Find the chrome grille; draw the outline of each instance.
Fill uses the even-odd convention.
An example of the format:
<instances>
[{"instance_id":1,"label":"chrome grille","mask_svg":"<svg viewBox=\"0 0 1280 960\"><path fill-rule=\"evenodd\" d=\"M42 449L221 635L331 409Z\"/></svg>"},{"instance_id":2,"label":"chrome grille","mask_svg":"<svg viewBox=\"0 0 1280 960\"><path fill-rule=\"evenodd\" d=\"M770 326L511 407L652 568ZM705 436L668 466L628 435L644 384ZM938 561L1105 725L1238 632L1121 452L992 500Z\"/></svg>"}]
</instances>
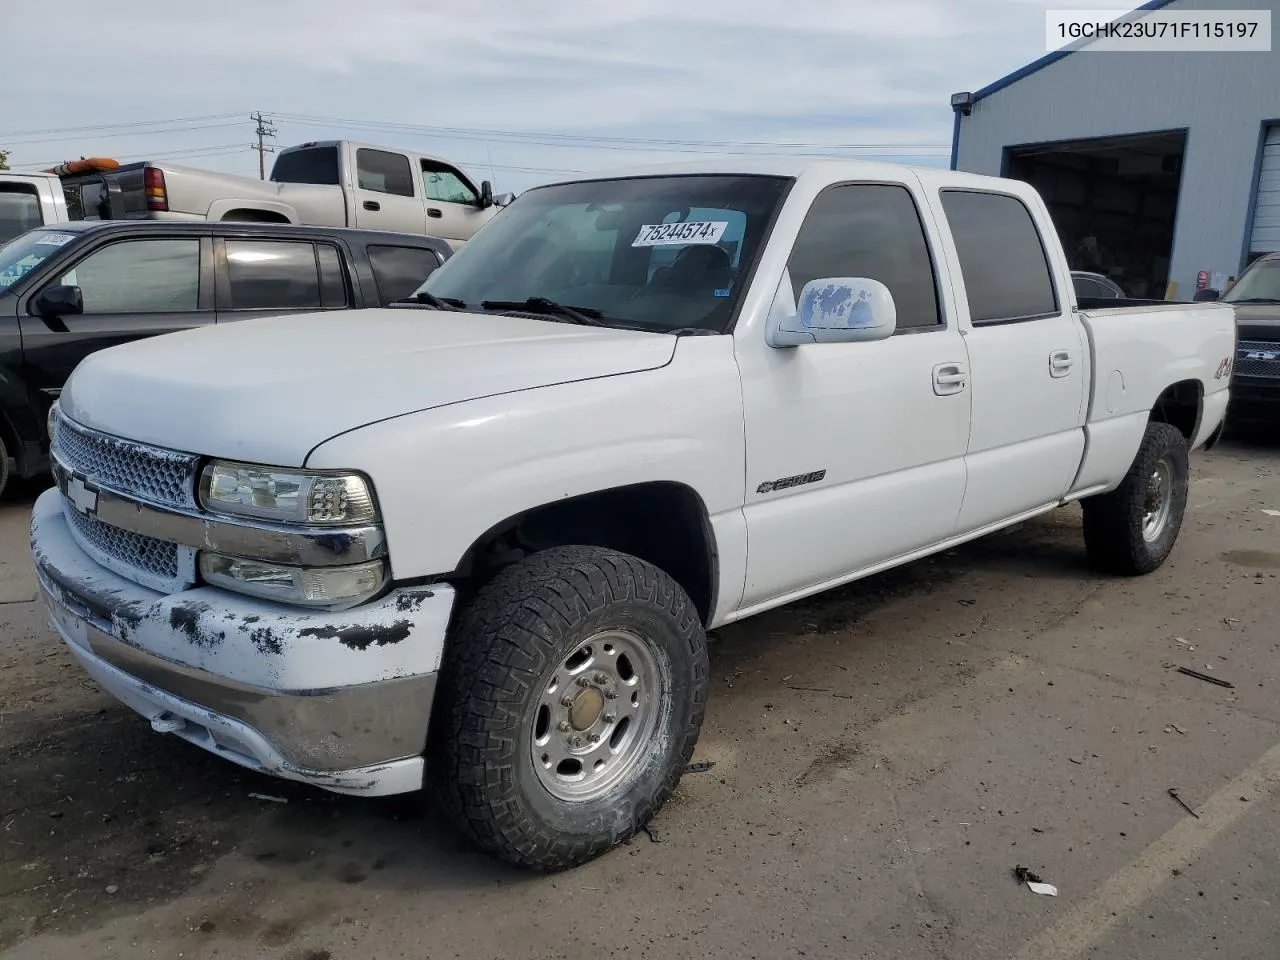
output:
<instances>
[{"instance_id":1,"label":"chrome grille","mask_svg":"<svg viewBox=\"0 0 1280 960\"><path fill-rule=\"evenodd\" d=\"M1237 346L1237 355L1233 368L1234 374L1246 376L1280 378L1280 342L1256 341L1238 341Z\"/></svg>"},{"instance_id":2,"label":"chrome grille","mask_svg":"<svg viewBox=\"0 0 1280 960\"><path fill-rule=\"evenodd\" d=\"M109 568L121 563L135 571L141 571L161 580L173 580L179 576L179 548L177 544L120 529L83 514L74 509L66 509L64 512L82 545Z\"/></svg>"},{"instance_id":3,"label":"chrome grille","mask_svg":"<svg viewBox=\"0 0 1280 960\"><path fill-rule=\"evenodd\" d=\"M52 441L53 452L70 469L101 485L161 504L189 508L196 506L194 493L196 457L190 454L153 447L99 433L74 423L60 413L55 418Z\"/></svg>"}]
</instances>

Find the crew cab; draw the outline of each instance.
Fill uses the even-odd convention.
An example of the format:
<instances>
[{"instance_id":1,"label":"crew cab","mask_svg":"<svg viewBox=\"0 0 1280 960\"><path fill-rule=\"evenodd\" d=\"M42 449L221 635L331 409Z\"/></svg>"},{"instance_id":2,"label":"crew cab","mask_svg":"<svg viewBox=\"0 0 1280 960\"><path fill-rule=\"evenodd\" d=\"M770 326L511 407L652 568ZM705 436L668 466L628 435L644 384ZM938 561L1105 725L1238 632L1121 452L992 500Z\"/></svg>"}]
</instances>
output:
<instances>
[{"instance_id":1,"label":"crew cab","mask_svg":"<svg viewBox=\"0 0 1280 960\"><path fill-rule=\"evenodd\" d=\"M288 318L169 335L96 353L78 366L52 415L57 484L35 504L30 536L51 620L89 674L153 725L244 766L340 792L379 796L430 787L464 833L498 856L540 871L579 865L634 834L667 800L693 754L710 691L706 631L1081 501L1086 553L1104 571L1134 576L1158 569L1174 549L1187 503L1189 452L1213 443L1221 427L1235 342L1232 308L1216 304L1081 310L1045 203L1026 183L932 169L828 160L740 161L644 167L529 190L422 284L416 307Z\"/></svg>"},{"instance_id":2,"label":"crew cab","mask_svg":"<svg viewBox=\"0 0 1280 960\"><path fill-rule=\"evenodd\" d=\"M63 185L72 208L83 216L136 219L271 222L380 230L441 237L457 248L495 215L507 198L494 196L490 181L475 182L458 167L440 158L344 140L311 142L279 151L268 181L154 161L131 163L114 169L63 176Z\"/></svg>"},{"instance_id":3,"label":"crew cab","mask_svg":"<svg viewBox=\"0 0 1280 960\"><path fill-rule=\"evenodd\" d=\"M119 221L78 221L29 231L0 248L0 493L10 476L29 478L47 470L46 414L77 362L96 350L149 336L257 317L322 310L385 306L412 293L453 251L447 243L435 238L368 231L329 230L265 224L171 224Z\"/></svg>"}]
</instances>

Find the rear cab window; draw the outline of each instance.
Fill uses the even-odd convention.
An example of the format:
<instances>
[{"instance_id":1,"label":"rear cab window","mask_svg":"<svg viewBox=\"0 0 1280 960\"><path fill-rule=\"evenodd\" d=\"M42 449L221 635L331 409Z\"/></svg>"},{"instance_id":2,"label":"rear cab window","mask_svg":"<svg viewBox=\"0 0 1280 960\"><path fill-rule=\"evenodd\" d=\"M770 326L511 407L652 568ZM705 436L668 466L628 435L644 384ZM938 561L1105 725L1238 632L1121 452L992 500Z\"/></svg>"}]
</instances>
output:
<instances>
[{"instance_id":1,"label":"rear cab window","mask_svg":"<svg viewBox=\"0 0 1280 960\"><path fill-rule=\"evenodd\" d=\"M1045 246L1030 210L1016 196L968 190L946 189L941 191L941 203L956 246L965 287L971 322L975 325L1028 321L1057 315L1061 312Z\"/></svg>"},{"instance_id":2,"label":"rear cab window","mask_svg":"<svg viewBox=\"0 0 1280 960\"><path fill-rule=\"evenodd\" d=\"M338 185L340 181L338 151L336 146L304 148L290 151L281 154L274 164L271 176L271 181L278 182L323 185Z\"/></svg>"},{"instance_id":3,"label":"rear cab window","mask_svg":"<svg viewBox=\"0 0 1280 960\"><path fill-rule=\"evenodd\" d=\"M28 231L43 225L43 217L38 194L35 185L24 183L0 182L0 245Z\"/></svg>"}]
</instances>

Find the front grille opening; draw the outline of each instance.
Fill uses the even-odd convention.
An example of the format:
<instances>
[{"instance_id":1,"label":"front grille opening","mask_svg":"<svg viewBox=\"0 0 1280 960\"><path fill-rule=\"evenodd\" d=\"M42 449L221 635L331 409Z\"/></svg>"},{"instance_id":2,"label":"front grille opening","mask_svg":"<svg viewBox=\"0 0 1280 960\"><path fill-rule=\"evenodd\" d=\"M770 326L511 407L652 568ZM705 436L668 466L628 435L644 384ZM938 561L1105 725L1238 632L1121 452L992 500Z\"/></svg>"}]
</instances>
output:
<instances>
[{"instance_id":1,"label":"front grille opening","mask_svg":"<svg viewBox=\"0 0 1280 960\"><path fill-rule=\"evenodd\" d=\"M87 430L58 415L55 420L52 444L55 454L71 470L105 486L158 503L184 507L195 507L194 479L197 456L154 448Z\"/></svg>"},{"instance_id":2,"label":"front grille opening","mask_svg":"<svg viewBox=\"0 0 1280 960\"><path fill-rule=\"evenodd\" d=\"M123 530L106 524L73 510L65 510L66 514L75 530L86 546L107 557L160 578L173 579L179 575L178 544Z\"/></svg>"}]
</instances>

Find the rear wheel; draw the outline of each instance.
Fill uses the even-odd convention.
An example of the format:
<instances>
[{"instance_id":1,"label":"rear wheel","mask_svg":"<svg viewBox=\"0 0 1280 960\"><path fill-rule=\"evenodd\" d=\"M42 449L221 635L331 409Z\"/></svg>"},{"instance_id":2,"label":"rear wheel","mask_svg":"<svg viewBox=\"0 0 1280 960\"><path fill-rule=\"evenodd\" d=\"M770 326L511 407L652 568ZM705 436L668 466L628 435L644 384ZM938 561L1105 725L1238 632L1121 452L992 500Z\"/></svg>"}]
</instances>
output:
<instances>
[{"instance_id":1,"label":"rear wheel","mask_svg":"<svg viewBox=\"0 0 1280 960\"><path fill-rule=\"evenodd\" d=\"M10 476L9 459L9 454L2 437L0 437L0 497L2 497Z\"/></svg>"},{"instance_id":2,"label":"rear wheel","mask_svg":"<svg viewBox=\"0 0 1280 960\"><path fill-rule=\"evenodd\" d=\"M1179 534L1186 506L1189 483L1188 444L1181 432L1166 423L1150 423L1131 468L1117 490L1084 500L1084 535L1090 560L1099 568L1107 572L1130 576L1148 573L1160 567L1168 558Z\"/></svg>"},{"instance_id":3,"label":"rear wheel","mask_svg":"<svg viewBox=\"0 0 1280 960\"><path fill-rule=\"evenodd\" d=\"M709 683L705 635L693 602L666 573L630 555L596 547L559 547L537 554L499 572L461 612L445 653L429 750L429 778L446 811L460 828L488 851L513 863L540 870L558 870L585 862L632 836L667 801L691 756L700 731Z\"/></svg>"}]
</instances>

